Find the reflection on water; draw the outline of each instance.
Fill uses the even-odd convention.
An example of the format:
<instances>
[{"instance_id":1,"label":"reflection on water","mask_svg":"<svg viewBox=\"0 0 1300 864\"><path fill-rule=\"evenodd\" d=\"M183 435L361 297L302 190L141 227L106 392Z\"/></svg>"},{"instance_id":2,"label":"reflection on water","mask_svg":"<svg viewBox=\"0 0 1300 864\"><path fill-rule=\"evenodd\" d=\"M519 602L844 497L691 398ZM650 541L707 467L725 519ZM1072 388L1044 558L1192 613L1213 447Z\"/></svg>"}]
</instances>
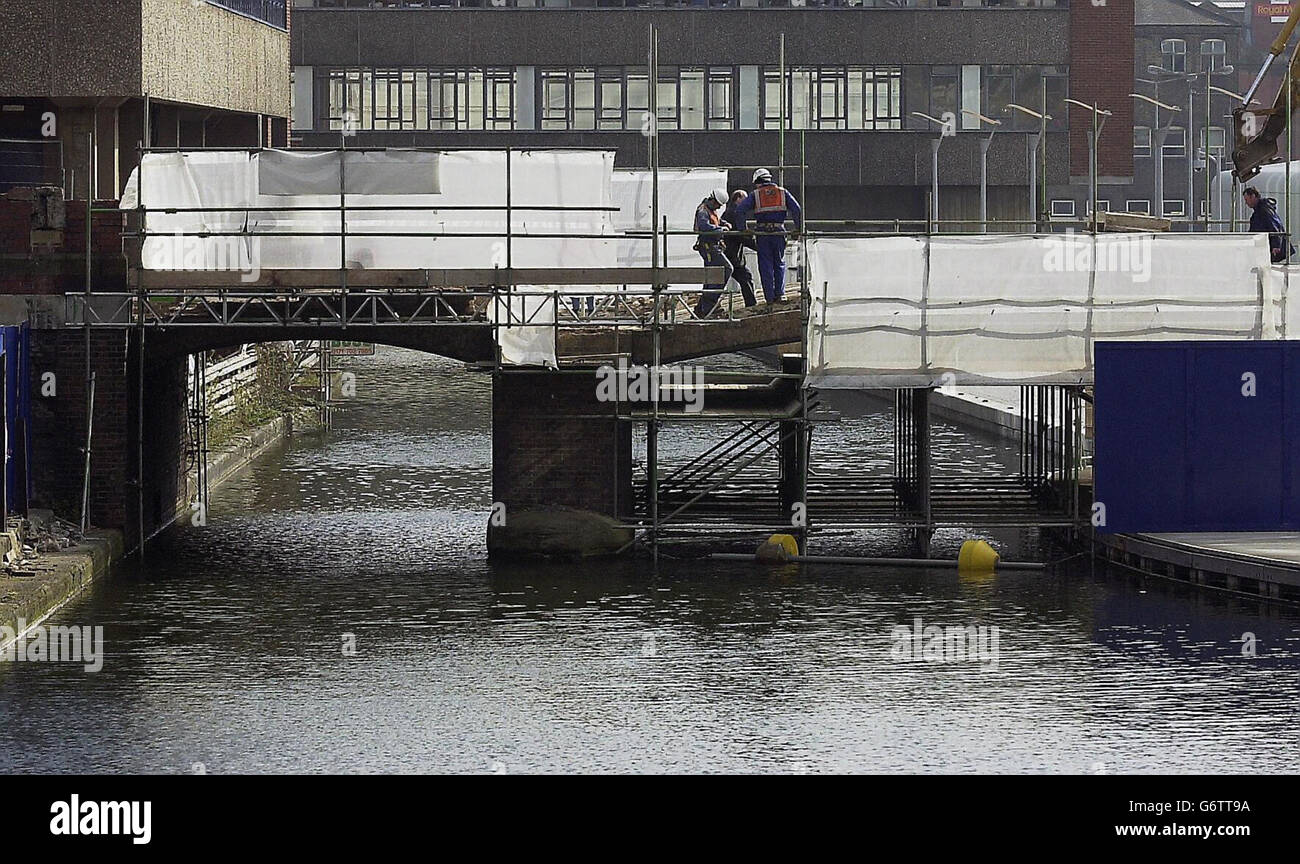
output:
<instances>
[{"instance_id":1,"label":"reflection on water","mask_svg":"<svg viewBox=\"0 0 1300 864\"><path fill-rule=\"evenodd\" d=\"M57 622L105 625L107 659L103 671L88 675L78 665L0 665L0 771L182 771L202 762L208 772L629 771L1132 771L1295 771L1300 643L1296 614L1079 566L1065 573L1013 573L968 581L951 572L820 567L773 569L668 561L654 574L645 563L487 565L483 537L490 500L490 379L436 358L383 348L377 357L349 360L358 375L358 394L328 435L299 436L263 458L215 495L207 529L184 527L162 539L142 569L133 565L57 613ZM926 624L1000 627L998 668L894 659L892 629L919 618ZM889 459L891 421L871 407L824 434L856 468ZM951 458L994 465L1008 456L995 440L957 443L959 431L939 431ZM664 452L686 452L700 443L670 428ZM1253 631L1260 656L1244 659L1238 639ZM858 534L860 551L885 542ZM356 656L343 655L346 637L355 637Z\"/></svg>"}]
</instances>

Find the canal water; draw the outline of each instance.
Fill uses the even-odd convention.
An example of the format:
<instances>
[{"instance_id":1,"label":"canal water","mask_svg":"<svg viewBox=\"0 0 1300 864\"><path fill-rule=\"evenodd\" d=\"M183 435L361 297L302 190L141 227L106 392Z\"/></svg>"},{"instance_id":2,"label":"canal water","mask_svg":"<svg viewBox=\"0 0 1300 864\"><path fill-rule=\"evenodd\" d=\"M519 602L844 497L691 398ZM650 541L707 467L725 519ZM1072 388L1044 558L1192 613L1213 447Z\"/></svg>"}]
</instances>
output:
<instances>
[{"instance_id":1,"label":"canal water","mask_svg":"<svg viewBox=\"0 0 1300 864\"><path fill-rule=\"evenodd\" d=\"M382 347L376 357L348 359L358 390L329 433L294 436L213 494L207 527L183 526L160 540L143 566L129 565L56 613L51 623L104 626L106 660L100 672L70 664L0 663L0 771L63 772L1178 772L1270 772L1296 769L1300 648L1297 613L1104 570L1082 560L1048 573L1011 572L970 580L950 571L816 567L775 569L684 561L577 564L488 565L483 535L490 502L490 380L443 359ZM835 399L844 420L826 434L843 463L862 468L889 458L891 421L870 398ZM977 659L929 659L907 635L919 620L924 626L985 627ZM1015 459L999 441L942 426L940 450L973 470ZM887 551L898 538L834 535L826 543L837 551ZM671 430L662 444L668 454L699 446ZM938 551L949 555L962 537L946 536ZM994 538L1017 553L1022 537Z\"/></svg>"}]
</instances>

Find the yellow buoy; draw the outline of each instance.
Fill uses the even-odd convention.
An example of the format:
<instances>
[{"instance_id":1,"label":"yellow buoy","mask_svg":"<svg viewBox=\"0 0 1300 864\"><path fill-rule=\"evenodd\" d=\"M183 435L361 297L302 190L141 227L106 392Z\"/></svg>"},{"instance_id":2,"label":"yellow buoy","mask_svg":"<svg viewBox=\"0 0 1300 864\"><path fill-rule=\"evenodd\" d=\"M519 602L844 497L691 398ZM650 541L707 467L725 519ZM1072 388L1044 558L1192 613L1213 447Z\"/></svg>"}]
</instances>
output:
<instances>
[{"instance_id":1,"label":"yellow buoy","mask_svg":"<svg viewBox=\"0 0 1300 864\"><path fill-rule=\"evenodd\" d=\"M798 544L794 537L788 534L775 534L761 544L756 553L756 558L761 561L777 562L786 561L792 557L798 555Z\"/></svg>"},{"instance_id":2,"label":"yellow buoy","mask_svg":"<svg viewBox=\"0 0 1300 864\"><path fill-rule=\"evenodd\" d=\"M958 558L958 572L988 572L994 570L1000 558L999 553L984 540L966 540L961 546Z\"/></svg>"}]
</instances>

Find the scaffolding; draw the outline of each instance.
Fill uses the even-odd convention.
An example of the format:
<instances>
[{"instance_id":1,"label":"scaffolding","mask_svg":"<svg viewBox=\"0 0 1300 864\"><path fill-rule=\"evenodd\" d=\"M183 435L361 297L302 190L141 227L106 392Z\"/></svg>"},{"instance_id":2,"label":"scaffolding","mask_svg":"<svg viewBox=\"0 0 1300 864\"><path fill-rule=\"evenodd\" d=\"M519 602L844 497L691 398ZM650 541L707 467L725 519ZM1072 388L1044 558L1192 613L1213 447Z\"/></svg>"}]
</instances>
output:
<instances>
[{"instance_id":1,"label":"scaffolding","mask_svg":"<svg viewBox=\"0 0 1300 864\"><path fill-rule=\"evenodd\" d=\"M731 290L710 314L701 316L692 300L700 290L672 287L686 283L718 285L724 268L668 266L668 241L673 232L659 209L659 154L657 125L648 134L652 194L650 230L627 233L649 242L651 267L515 267L515 215L523 211L615 209L518 204L511 193L512 148L477 148L505 153L505 203L464 208L505 213L503 232L367 232L368 237L491 237L503 243L503 259L479 268L358 269L348 267L349 212L436 209L417 206L349 207L340 163L338 205L269 208L282 211L337 211L339 230L280 232L276 236L333 237L339 242L339 268L266 270L255 275L227 270L152 270L133 265L127 291L93 291L90 282L92 247L87 243L87 290L68 295L67 322L85 329L115 328L132 332L139 347L140 400L142 404L145 333L191 328L250 328L294 339L328 340L336 332L363 339L393 328L453 328L493 335L497 346L484 366L497 378L507 369L497 336L505 328L551 328L557 364L548 374L589 374L593 365L630 358L632 337L641 337L656 377L651 399L616 403L606 418L644 426L646 461L626 519L657 562L662 544L690 540L747 542L776 533L791 533L806 553L812 527L892 527L914 531L923 550L936 528L952 524L1071 528L1078 526L1079 387L1024 387L1019 473L981 479L935 471L930 444L930 387L895 389L894 470L888 475L816 472L815 427L838 420L807 380L812 299L808 287L808 239L822 230L842 236L910 233L903 221L807 219L807 163L802 132L797 163L787 160L783 115L776 174L797 173L806 220L797 237L798 275L790 290L797 302L773 311L738 309ZM708 408L696 414L678 410L659 382L665 334L686 327L742 327L771 315L797 316L798 327L776 373L701 371ZM719 437L679 463L661 458L660 433L668 425L719 431ZM125 241L129 260L149 237L149 210L140 194ZM206 461L206 404L190 405L193 458ZM561 351L593 333L612 336L612 351ZM328 414L329 351L322 346L317 361ZM612 240L610 233L530 234L526 237ZM235 232L200 231L196 237L249 237L254 232L248 220ZM657 35L652 26L646 51L652 79L658 62ZM231 212L230 207L166 207L165 213ZM143 453L137 475L139 529L143 538ZM141 141L140 173L149 154L177 151L153 146ZM195 363L195 400L202 395L202 363ZM202 501L207 502L206 469L199 467ZM929 235L934 226L922 220L916 233ZM766 166L716 166L743 171ZM650 116L658 109L650 89Z\"/></svg>"}]
</instances>

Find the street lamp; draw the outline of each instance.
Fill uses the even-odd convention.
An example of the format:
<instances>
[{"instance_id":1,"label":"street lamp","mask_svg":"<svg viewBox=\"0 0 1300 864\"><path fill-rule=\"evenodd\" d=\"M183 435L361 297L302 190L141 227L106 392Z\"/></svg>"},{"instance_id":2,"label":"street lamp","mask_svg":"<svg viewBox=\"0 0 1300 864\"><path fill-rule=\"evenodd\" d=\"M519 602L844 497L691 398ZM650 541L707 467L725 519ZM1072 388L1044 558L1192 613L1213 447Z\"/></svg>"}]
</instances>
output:
<instances>
[{"instance_id":1,"label":"street lamp","mask_svg":"<svg viewBox=\"0 0 1300 864\"><path fill-rule=\"evenodd\" d=\"M1040 132L1031 133L1028 137L1029 147L1029 181L1028 185L1029 195L1029 212L1032 223L1031 231L1036 230L1038 226L1037 183L1037 152L1041 140L1045 157L1046 146L1045 129L1047 120L1053 119L1045 111L1041 112L1013 103L1007 103L1004 107L1004 113L1008 113L1013 110L1026 114L1038 120L1040 124ZM1044 181L1047 173L1044 168Z\"/></svg>"},{"instance_id":2,"label":"street lamp","mask_svg":"<svg viewBox=\"0 0 1300 864\"><path fill-rule=\"evenodd\" d=\"M1192 228L1191 212L1194 207L1194 117L1193 113L1194 85L1203 74L1206 88L1206 111L1204 131L1205 149L1209 149L1209 131L1211 123L1212 109L1211 103L1212 89L1234 96L1241 102L1246 102L1253 94L1253 90L1244 97L1216 87L1211 82L1211 75L1229 75L1235 72L1235 68L1229 64L1214 69L1209 63L1205 63L1206 68L1201 72L1173 72L1156 65L1147 65L1147 72L1163 80L1181 80L1187 84L1187 138L1185 145L1187 180L1187 213L1188 231ZM1206 188L1206 205L1208 213L1209 179L1207 173ZM1208 214L1205 228L1208 230Z\"/></svg>"},{"instance_id":3,"label":"street lamp","mask_svg":"<svg viewBox=\"0 0 1300 864\"><path fill-rule=\"evenodd\" d=\"M990 130L988 137L980 139L980 170L981 174L980 207L981 233L987 233L987 153L996 130ZM994 126L1001 125L1001 121L987 117L972 109L962 109L963 114L977 118L981 122L986 122Z\"/></svg>"},{"instance_id":4,"label":"street lamp","mask_svg":"<svg viewBox=\"0 0 1300 864\"><path fill-rule=\"evenodd\" d=\"M1099 108L1095 103L1091 105L1071 98L1066 98L1064 101L1084 108L1092 113L1092 124L1093 130L1091 139L1090 154L1091 217L1091 230L1095 232L1097 223L1098 187L1098 148L1099 138L1104 122L1100 117L1111 117L1111 111Z\"/></svg>"},{"instance_id":5,"label":"street lamp","mask_svg":"<svg viewBox=\"0 0 1300 864\"><path fill-rule=\"evenodd\" d=\"M1156 122L1153 132L1154 179L1155 215L1160 218L1164 217L1163 201L1164 190L1163 145L1166 137L1172 131L1173 125L1159 126L1159 109L1163 108L1172 112L1180 112L1180 107L1160 102L1156 99L1137 93L1130 93L1131 97L1150 103L1156 107Z\"/></svg>"},{"instance_id":6,"label":"street lamp","mask_svg":"<svg viewBox=\"0 0 1300 864\"><path fill-rule=\"evenodd\" d=\"M943 139L950 127L950 123L922 112L914 111L911 114L937 124L940 128L940 134L931 140L932 185L931 194L931 219L933 230L938 230L939 206L938 151Z\"/></svg>"}]
</instances>

